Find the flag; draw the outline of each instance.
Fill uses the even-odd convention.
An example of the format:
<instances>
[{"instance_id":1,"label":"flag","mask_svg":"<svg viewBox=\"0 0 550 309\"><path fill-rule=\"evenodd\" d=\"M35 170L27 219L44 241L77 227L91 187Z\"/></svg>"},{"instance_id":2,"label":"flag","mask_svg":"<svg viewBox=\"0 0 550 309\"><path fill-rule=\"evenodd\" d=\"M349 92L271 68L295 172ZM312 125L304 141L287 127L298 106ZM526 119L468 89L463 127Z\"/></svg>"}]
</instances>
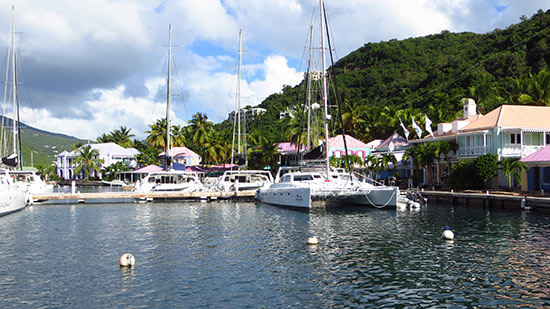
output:
<instances>
[{"instance_id":1,"label":"flag","mask_svg":"<svg viewBox=\"0 0 550 309\"><path fill-rule=\"evenodd\" d=\"M430 133L429 134L433 137L431 138L434 138L434 136L431 126L432 122L425 113L425 123L426 131Z\"/></svg>"},{"instance_id":2,"label":"flag","mask_svg":"<svg viewBox=\"0 0 550 309\"><path fill-rule=\"evenodd\" d=\"M413 128L416 132L420 140L422 137L422 131L420 127L415 123L414 118L413 116L412 119L412 126Z\"/></svg>"},{"instance_id":3,"label":"flag","mask_svg":"<svg viewBox=\"0 0 550 309\"><path fill-rule=\"evenodd\" d=\"M398 119L400 120L400 124L403 129L405 137L406 137L406 138L408 142L409 132L404 125L401 120L402 119Z\"/></svg>"}]
</instances>

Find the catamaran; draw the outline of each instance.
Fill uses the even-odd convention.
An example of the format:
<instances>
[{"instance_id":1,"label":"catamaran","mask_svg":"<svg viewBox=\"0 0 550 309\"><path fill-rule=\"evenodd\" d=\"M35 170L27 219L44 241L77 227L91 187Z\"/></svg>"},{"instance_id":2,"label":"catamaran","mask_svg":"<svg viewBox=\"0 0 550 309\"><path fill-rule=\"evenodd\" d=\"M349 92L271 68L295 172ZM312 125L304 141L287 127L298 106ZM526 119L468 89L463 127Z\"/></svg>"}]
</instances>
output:
<instances>
[{"instance_id":1,"label":"catamaran","mask_svg":"<svg viewBox=\"0 0 550 309\"><path fill-rule=\"evenodd\" d=\"M170 116L171 88L172 42L172 27L170 23L169 28L169 40L168 63L167 88L166 121L166 141L164 167L164 171L152 172L148 173L144 178L136 182L133 191L143 193L157 192L178 191L191 192L203 190L203 185L198 174L195 172L190 172L172 169L170 153L170 143L171 139L170 134Z\"/></svg>"},{"instance_id":2,"label":"catamaran","mask_svg":"<svg viewBox=\"0 0 550 309\"><path fill-rule=\"evenodd\" d=\"M281 206L299 208L309 210L312 206L312 201L318 200L325 201L338 205L350 203L377 207L396 206L399 194L399 187L378 186L361 180L352 174L345 173L340 171L331 171L329 162L328 135L328 123L330 118L328 114L328 103L325 52L325 39L324 34L326 23L323 0L319 0L320 6L321 38L322 92L324 111L324 164L321 169L305 171L301 170L296 171L291 168L286 172L280 169L274 183L269 187L259 189L256 194L256 200L266 203Z\"/></svg>"},{"instance_id":3,"label":"catamaran","mask_svg":"<svg viewBox=\"0 0 550 309\"><path fill-rule=\"evenodd\" d=\"M6 69L6 81L4 91L4 106L11 97L13 104L12 132L13 143L12 153L2 159L2 163L6 166L13 168L20 164L17 145L19 133L17 129L19 124L18 111L18 105L17 78L15 61L16 61L15 39L14 20L14 7L12 6L11 24L10 31L11 36L10 45L8 49L8 53ZM22 186L16 184L10 175L7 169L2 169L0 172L0 216L9 214L20 210L24 208L30 198L28 191ZM2 116L3 122L6 118ZM1 127L4 128L4 122ZM11 87L7 86L11 83Z\"/></svg>"}]
</instances>

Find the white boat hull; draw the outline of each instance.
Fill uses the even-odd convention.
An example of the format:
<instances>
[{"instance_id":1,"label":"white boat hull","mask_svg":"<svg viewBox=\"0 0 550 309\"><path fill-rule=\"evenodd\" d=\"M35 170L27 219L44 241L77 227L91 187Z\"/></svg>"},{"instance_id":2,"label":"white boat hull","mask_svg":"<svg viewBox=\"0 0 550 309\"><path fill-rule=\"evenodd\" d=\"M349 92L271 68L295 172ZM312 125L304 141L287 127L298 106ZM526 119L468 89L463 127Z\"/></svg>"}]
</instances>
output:
<instances>
[{"instance_id":1,"label":"white boat hull","mask_svg":"<svg viewBox=\"0 0 550 309\"><path fill-rule=\"evenodd\" d=\"M275 189L271 188L261 189L256 192L256 199L261 202L273 205L285 207L289 207L303 209L307 210L311 208L311 189L307 187L287 187L283 188L277 188Z\"/></svg>"},{"instance_id":2,"label":"white boat hull","mask_svg":"<svg viewBox=\"0 0 550 309\"><path fill-rule=\"evenodd\" d=\"M353 191L342 191L341 193L327 197L327 201L333 204L351 204L363 206L370 206L378 208L389 207L396 207L398 203L399 191L399 187L389 187L382 186L366 189L361 189Z\"/></svg>"},{"instance_id":3,"label":"white boat hull","mask_svg":"<svg viewBox=\"0 0 550 309\"><path fill-rule=\"evenodd\" d=\"M24 192L15 188L11 188L9 189L0 191L0 217L11 213L16 212L25 208L27 199L27 194Z\"/></svg>"}]
</instances>

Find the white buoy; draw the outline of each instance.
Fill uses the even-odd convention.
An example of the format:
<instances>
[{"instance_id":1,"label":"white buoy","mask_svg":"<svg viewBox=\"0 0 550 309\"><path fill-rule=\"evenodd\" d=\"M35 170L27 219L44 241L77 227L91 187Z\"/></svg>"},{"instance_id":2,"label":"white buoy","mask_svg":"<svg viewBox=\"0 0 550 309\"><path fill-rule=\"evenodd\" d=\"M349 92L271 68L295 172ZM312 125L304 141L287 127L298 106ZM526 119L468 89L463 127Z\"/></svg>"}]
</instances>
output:
<instances>
[{"instance_id":1,"label":"white buoy","mask_svg":"<svg viewBox=\"0 0 550 309\"><path fill-rule=\"evenodd\" d=\"M135 263L135 259L133 255L129 253L124 253L120 258L120 267L133 267Z\"/></svg>"},{"instance_id":2,"label":"white buoy","mask_svg":"<svg viewBox=\"0 0 550 309\"><path fill-rule=\"evenodd\" d=\"M450 230L448 226L446 226L446 228L444 232L442 233L442 237L446 240L453 240L454 238L454 233Z\"/></svg>"},{"instance_id":3,"label":"white buoy","mask_svg":"<svg viewBox=\"0 0 550 309\"><path fill-rule=\"evenodd\" d=\"M315 236L311 236L307 239L306 243L309 245L317 245L318 243L319 242L317 237Z\"/></svg>"}]
</instances>

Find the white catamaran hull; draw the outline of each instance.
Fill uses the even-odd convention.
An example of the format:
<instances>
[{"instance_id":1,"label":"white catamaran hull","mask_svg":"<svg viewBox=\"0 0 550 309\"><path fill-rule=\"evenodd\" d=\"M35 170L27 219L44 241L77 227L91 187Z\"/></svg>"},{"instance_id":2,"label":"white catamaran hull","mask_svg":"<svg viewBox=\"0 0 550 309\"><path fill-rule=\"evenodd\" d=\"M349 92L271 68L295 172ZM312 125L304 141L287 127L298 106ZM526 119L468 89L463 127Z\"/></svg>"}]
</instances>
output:
<instances>
[{"instance_id":1,"label":"white catamaran hull","mask_svg":"<svg viewBox=\"0 0 550 309\"><path fill-rule=\"evenodd\" d=\"M10 188L5 188L0 191L0 216L3 216L21 210L26 207L27 193L20 190L14 186Z\"/></svg>"},{"instance_id":2,"label":"white catamaran hull","mask_svg":"<svg viewBox=\"0 0 550 309\"><path fill-rule=\"evenodd\" d=\"M296 208L308 210L311 208L311 189L308 187L285 187L283 188L271 188L261 189L256 192L256 199L261 202L268 204L279 206Z\"/></svg>"},{"instance_id":3,"label":"white catamaran hull","mask_svg":"<svg viewBox=\"0 0 550 309\"><path fill-rule=\"evenodd\" d=\"M327 201L331 203L346 204L352 204L364 206L370 206L379 208L386 207L396 207L398 202L399 192L399 187L392 187L381 186L365 189L342 191L341 193L327 197Z\"/></svg>"}]
</instances>

